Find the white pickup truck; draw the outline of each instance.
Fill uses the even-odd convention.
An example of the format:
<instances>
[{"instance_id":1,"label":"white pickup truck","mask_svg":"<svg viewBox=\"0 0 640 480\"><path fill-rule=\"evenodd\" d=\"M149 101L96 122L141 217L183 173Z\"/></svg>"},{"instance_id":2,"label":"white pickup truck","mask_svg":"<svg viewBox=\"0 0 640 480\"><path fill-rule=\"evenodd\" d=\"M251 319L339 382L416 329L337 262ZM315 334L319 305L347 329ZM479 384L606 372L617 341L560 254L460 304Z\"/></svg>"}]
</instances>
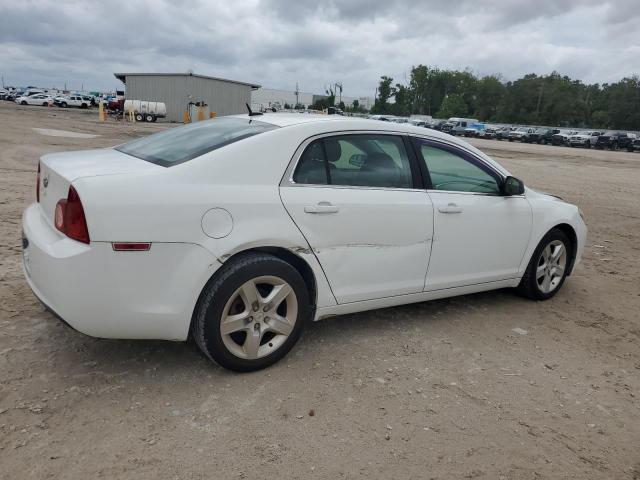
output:
<instances>
[{"instance_id":1,"label":"white pickup truck","mask_svg":"<svg viewBox=\"0 0 640 480\"><path fill-rule=\"evenodd\" d=\"M143 121L150 122L155 122L158 118L162 118L166 117L166 105L162 102L139 100L125 100L124 105L124 110L125 114L129 114L132 111L135 116L135 120L139 122Z\"/></svg>"},{"instance_id":2,"label":"white pickup truck","mask_svg":"<svg viewBox=\"0 0 640 480\"><path fill-rule=\"evenodd\" d=\"M54 103L58 106L63 108L72 107L87 108L92 106L91 97L83 95L71 95L69 96L62 96L54 98Z\"/></svg>"}]
</instances>

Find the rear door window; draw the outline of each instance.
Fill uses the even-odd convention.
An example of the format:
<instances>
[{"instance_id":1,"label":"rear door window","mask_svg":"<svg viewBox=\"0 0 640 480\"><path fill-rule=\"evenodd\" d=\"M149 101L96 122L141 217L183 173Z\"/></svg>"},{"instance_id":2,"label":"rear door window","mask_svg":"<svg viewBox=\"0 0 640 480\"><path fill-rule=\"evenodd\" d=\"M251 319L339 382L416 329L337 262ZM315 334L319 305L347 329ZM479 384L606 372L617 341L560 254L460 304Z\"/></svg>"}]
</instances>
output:
<instances>
[{"instance_id":1,"label":"rear door window","mask_svg":"<svg viewBox=\"0 0 640 480\"><path fill-rule=\"evenodd\" d=\"M293 179L296 183L361 187L398 188L413 188L413 177L409 160L402 137L390 135L359 134L327 137L313 142L306 148L295 171Z\"/></svg>"}]
</instances>

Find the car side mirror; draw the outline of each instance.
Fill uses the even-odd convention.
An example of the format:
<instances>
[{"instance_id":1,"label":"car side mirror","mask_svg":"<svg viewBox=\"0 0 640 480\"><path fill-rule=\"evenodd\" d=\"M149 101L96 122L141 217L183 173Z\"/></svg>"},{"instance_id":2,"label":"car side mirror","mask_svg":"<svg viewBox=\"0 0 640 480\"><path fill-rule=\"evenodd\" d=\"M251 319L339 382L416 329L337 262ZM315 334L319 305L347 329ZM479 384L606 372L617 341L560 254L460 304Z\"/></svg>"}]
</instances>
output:
<instances>
[{"instance_id":1,"label":"car side mirror","mask_svg":"<svg viewBox=\"0 0 640 480\"><path fill-rule=\"evenodd\" d=\"M512 176L507 176L503 182L502 187L502 191L503 195L508 196L521 195L525 193L524 183L520 180Z\"/></svg>"}]
</instances>

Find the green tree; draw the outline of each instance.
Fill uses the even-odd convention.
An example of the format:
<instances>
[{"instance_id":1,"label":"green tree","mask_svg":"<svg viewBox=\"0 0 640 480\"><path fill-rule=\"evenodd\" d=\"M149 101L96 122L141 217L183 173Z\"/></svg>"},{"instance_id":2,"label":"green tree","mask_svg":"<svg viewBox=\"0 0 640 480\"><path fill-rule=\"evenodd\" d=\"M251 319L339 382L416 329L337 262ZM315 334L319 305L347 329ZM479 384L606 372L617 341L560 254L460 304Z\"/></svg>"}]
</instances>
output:
<instances>
[{"instance_id":1,"label":"green tree","mask_svg":"<svg viewBox=\"0 0 640 480\"><path fill-rule=\"evenodd\" d=\"M505 93L505 85L500 81L500 77L496 75L490 75L484 77L478 81L477 88L476 108L474 114L478 118L487 121L497 121L498 109L503 100Z\"/></svg>"},{"instance_id":2,"label":"green tree","mask_svg":"<svg viewBox=\"0 0 640 480\"><path fill-rule=\"evenodd\" d=\"M609 123L612 128L620 129L633 130L640 129L640 79L637 75L630 78L624 78L620 81L609 86L608 90L609 104Z\"/></svg>"},{"instance_id":3,"label":"green tree","mask_svg":"<svg viewBox=\"0 0 640 480\"><path fill-rule=\"evenodd\" d=\"M389 100L393 94L393 88L392 86L393 78L385 76L381 76L380 80L374 105L372 109L372 113L384 114L389 112Z\"/></svg>"},{"instance_id":4,"label":"green tree","mask_svg":"<svg viewBox=\"0 0 640 480\"><path fill-rule=\"evenodd\" d=\"M446 96L442 102L441 107L437 114L438 118L447 118L459 116L465 117L469 113L467 105L462 95L458 94L452 94Z\"/></svg>"},{"instance_id":5,"label":"green tree","mask_svg":"<svg viewBox=\"0 0 640 480\"><path fill-rule=\"evenodd\" d=\"M335 93L331 87L329 87L326 91L327 97L326 101L327 99L328 106L334 106L335 104Z\"/></svg>"}]
</instances>

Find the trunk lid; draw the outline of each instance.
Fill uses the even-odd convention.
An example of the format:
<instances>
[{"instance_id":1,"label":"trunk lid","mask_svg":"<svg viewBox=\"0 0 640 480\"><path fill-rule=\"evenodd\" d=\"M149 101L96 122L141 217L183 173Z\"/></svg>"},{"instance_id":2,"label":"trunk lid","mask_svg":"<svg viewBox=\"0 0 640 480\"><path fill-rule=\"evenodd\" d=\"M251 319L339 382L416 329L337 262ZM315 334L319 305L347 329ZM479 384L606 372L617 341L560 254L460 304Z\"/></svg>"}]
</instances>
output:
<instances>
[{"instance_id":1,"label":"trunk lid","mask_svg":"<svg viewBox=\"0 0 640 480\"><path fill-rule=\"evenodd\" d=\"M69 186L76 180L80 178L107 175L150 172L164 168L112 149L100 149L49 154L41 157L40 162L41 169L39 189L40 193L40 204L46 217L47 217L53 225L56 205L60 199L66 199L68 194Z\"/></svg>"}]
</instances>

